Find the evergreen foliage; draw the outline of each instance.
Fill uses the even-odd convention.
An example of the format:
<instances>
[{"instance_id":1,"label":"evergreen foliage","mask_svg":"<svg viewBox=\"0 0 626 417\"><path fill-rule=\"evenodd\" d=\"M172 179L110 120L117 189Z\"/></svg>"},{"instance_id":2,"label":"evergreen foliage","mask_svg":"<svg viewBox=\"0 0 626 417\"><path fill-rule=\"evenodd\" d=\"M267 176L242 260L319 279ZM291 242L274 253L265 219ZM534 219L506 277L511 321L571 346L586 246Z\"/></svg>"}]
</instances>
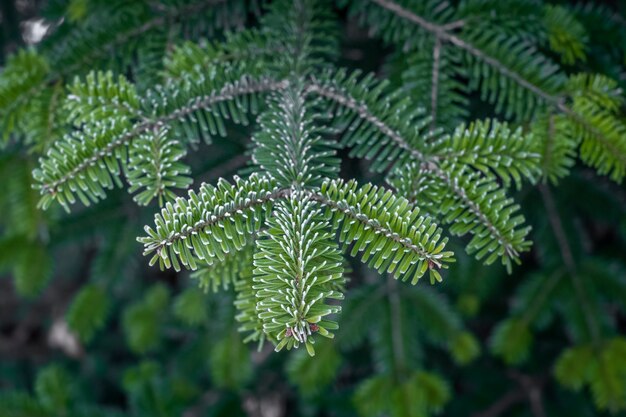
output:
<instances>
[{"instance_id":1,"label":"evergreen foliage","mask_svg":"<svg viewBox=\"0 0 626 417\"><path fill-rule=\"evenodd\" d=\"M6 338L10 351L39 337L45 340L44 358L54 346L64 354L34 374L15 379L0 396L0 416L138 416L261 415L278 400L277 414L388 416L495 415L503 396L506 408L522 405L510 415L616 415L626 410L626 342L624 338L626 206L626 128L623 73L626 51L621 44L626 23L619 10L595 4L529 0L344 0L337 2L322 0L158 0L154 1L50 0L38 11L51 26L41 42L18 48L4 60L0 78L0 175L6 190L0 197L0 272L11 274L13 291L34 311L13 323L1 322L0 355ZM37 333L30 328L39 307L51 315ZM0 385L16 367L0 365Z\"/></svg>"}]
</instances>

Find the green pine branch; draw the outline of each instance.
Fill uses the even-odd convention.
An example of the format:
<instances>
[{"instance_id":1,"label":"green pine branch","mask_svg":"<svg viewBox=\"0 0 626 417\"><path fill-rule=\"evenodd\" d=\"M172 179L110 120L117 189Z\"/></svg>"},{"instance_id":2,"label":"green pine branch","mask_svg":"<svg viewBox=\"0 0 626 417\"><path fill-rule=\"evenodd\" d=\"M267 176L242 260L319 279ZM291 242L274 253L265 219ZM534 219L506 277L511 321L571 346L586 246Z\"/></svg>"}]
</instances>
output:
<instances>
[{"instance_id":1,"label":"green pine branch","mask_svg":"<svg viewBox=\"0 0 626 417\"><path fill-rule=\"evenodd\" d=\"M407 98L397 99L394 93L383 95L387 84L374 82L367 78L359 83L356 74L348 77L341 72L336 75L312 80L306 91L323 97L339 109L334 110L348 127L343 143L354 148L356 156L373 159L372 169L379 170L390 166L395 168L391 181L406 197L415 198L419 193L412 191L415 183L426 177L424 181L432 185L428 198L438 204L425 203L427 207L436 208L446 221L453 224L453 233L461 235L471 233L475 236L468 246L468 251L475 252L477 257L491 263L500 256L509 270L514 262L518 262L520 253L528 249L530 244L524 239L530 230L526 227L520 227L524 218L514 213L520 209L508 199L493 177L483 175L484 171L496 172L506 182L513 177L519 184L520 173L531 178L536 177L538 159L534 153L535 145L518 137L516 146L511 146L507 139L509 132L498 125L489 133L486 129L487 125L479 125L466 131L462 128L450 139L441 139L445 151L434 151L424 144L425 140L421 130L427 125L427 117L420 123L419 118L424 112L414 110ZM443 159L442 153L449 154L460 143L482 147L487 152L490 146L498 146L502 155L482 165L477 155L459 156L459 161Z\"/></svg>"},{"instance_id":2,"label":"green pine branch","mask_svg":"<svg viewBox=\"0 0 626 417\"><path fill-rule=\"evenodd\" d=\"M552 63L536 51L532 43L521 41L515 35L504 38L497 33L463 24L458 35L448 26L427 19L412 11L413 4L405 6L390 0L365 0L360 12L370 16L370 24L377 21L372 17L378 15L382 31L395 31L391 22L414 26L423 32L466 53L472 87L480 89L482 97L496 106L496 110L506 110L506 116L516 115L523 120L531 118L536 110L546 104L563 114L579 127L581 136L585 138L581 152L583 160L603 173L611 174L613 179L619 180L623 177L626 164L626 154L623 149L624 137L621 124L600 109L588 105L571 93L565 78ZM382 13L386 13L393 17L382 18ZM502 80L493 77L496 73L502 76ZM412 36L405 34L403 40ZM574 101L570 105L568 99Z\"/></svg>"},{"instance_id":3,"label":"green pine branch","mask_svg":"<svg viewBox=\"0 0 626 417\"><path fill-rule=\"evenodd\" d=\"M138 239L145 247L144 255L151 255L150 265L154 264L158 261L161 268L173 266L176 270L180 270L180 264L195 270L199 261L211 262L215 258L223 260L226 254L243 249L249 237L259 232L263 220L275 200L285 195L285 190L276 187L273 181L253 174L248 180L236 178L234 186L224 180L219 181L216 187L205 184L201 186L198 193L189 191L189 199L178 198L174 204L168 203L155 218L156 229L146 226L145 231L149 235Z\"/></svg>"},{"instance_id":4,"label":"green pine branch","mask_svg":"<svg viewBox=\"0 0 626 417\"><path fill-rule=\"evenodd\" d=\"M317 333L326 337L332 337L330 330L337 329L337 324L326 316L340 312L340 307L326 303L326 300L343 299L343 294L335 289L336 285L344 280L341 254L320 211L306 195L295 192L288 198L277 203L273 215L267 219L267 229L261 233L254 258L254 269L253 288L256 292L258 317L263 321L263 329L270 339L277 341L276 350L280 351L284 347L288 349L304 344L311 355L314 355L312 334Z\"/></svg>"},{"instance_id":5,"label":"green pine branch","mask_svg":"<svg viewBox=\"0 0 626 417\"><path fill-rule=\"evenodd\" d=\"M213 107L221 108L225 103L230 103L228 110L211 113L212 127L216 130L215 123L219 119L221 127L222 120L228 113L233 117L247 108L248 100L242 101L242 97L282 88L286 83L263 79L254 80L243 78L231 83L225 82L215 90L209 90L206 95L194 96L180 104L165 108L163 113L153 118L140 118L131 126L131 121L117 113L115 118L109 118L84 127L83 132L73 132L54 144L46 157L40 159L40 169L35 170L33 174L38 183L37 187L42 195L40 205L46 209L55 199L69 211L69 205L76 201L77 195L85 205L105 197L104 188L112 188L114 184L120 185L119 178L128 161L128 147L136 138L161 126L173 125L174 132L182 128L176 123L184 123L197 112L211 112ZM161 99L167 104L167 95ZM233 106L232 101L238 103Z\"/></svg>"},{"instance_id":6,"label":"green pine branch","mask_svg":"<svg viewBox=\"0 0 626 417\"><path fill-rule=\"evenodd\" d=\"M324 182L318 194L312 194L314 199L327 208L327 215L334 228L338 230L340 242L353 245L350 255L354 256L360 252L363 261L381 273L387 272L403 280L410 280L413 285L428 271L432 283L441 281L439 269L448 267L447 263L453 262L452 252L444 251L448 238L443 238L441 230L430 217L419 216L419 209L414 208L406 199L395 197L391 191L368 184L359 188L355 181L345 182L340 180Z\"/></svg>"}]
</instances>

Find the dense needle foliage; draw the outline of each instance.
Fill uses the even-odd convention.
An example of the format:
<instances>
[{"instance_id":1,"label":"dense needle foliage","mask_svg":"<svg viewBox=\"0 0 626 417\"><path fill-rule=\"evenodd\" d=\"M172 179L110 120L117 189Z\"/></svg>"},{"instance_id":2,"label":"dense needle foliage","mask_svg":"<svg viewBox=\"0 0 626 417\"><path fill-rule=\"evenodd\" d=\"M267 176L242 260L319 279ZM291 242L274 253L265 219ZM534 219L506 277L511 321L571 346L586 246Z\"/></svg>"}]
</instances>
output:
<instances>
[{"instance_id":1,"label":"dense needle foliage","mask_svg":"<svg viewBox=\"0 0 626 417\"><path fill-rule=\"evenodd\" d=\"M8 277L0 282L0 417L65 416L394 416L612 416L626 412L626 177L625 5L533 0L136 0L3 1L1 10L3 61L0 78L0 272Z\"/></svg>"}]
</instances>

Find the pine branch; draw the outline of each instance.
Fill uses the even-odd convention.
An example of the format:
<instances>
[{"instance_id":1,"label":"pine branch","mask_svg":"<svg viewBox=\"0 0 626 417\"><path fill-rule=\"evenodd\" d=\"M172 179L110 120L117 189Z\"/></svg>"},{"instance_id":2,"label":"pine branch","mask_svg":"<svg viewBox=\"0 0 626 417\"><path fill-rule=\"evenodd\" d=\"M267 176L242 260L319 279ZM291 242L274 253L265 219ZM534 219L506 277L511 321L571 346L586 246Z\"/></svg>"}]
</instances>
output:
<instances>
[{"instance_id":1,"label":"pine branch","mask_svg":"<svg viewBox=\"0 0 626 417\"><path fill-rule=\"evenodd\" d=\"M326 304L326 300L335 299L343 299L343 294L335 288L344 281L341 254L328 229L327 221L322 217L321 212L307 196L295 191L290 197L276 203L273 215L267 220L268 228L257 242L258 249L254 257L254 282L253 287L256 291L258 316L263 322L263 330L272 339L277 341L276 350L296 348L301 344L305 345L310 355L314 355L312 334L317 333L326 337L334 337L329 331L337 328L336 322L329 320L328 315L339 312L341 307Z\"/></svg>"},{"instance_id":2,"label":"pine branch","mask_svg":"<svg viewBox=\"0 0 626 417\"><path fill-rule=\"evenodd\" d=\"M286 191L278 188L271 181L253 174L248 180L242 180L236 177L234 186L221 179L216 187L204 184L197 193L190 191L188 200L179 197L173 205L169 203L155 217L156 230L146 226L145 230L148 235L137 240L145 245L144 255L154 254L151 259L150 266L159 261L161 268L173 266L178 271L181 264L191 269L196 269L198 261L212 262L215 257L221 261L228 252L241 250L246 245L248 237L258 232L263 219L275 200L286 196Z\"/></svg>"},{"instance_id":3,"label":"pine branch","mask_svg":"<svg viewBox=\"0 0 626 417\"><path fill-rule=\"evenodd\" d=\"M346 183L341 180L326 181L322 186L319 193L311 192L311 198L328 208L326 216L332 221L333 227L339 230L339 239L346 244L354 243L351 254L353 256L362 251L362 260L382 273L386 272L405 281L410 279L412 284L416 284L420 277L429 271L431 282L442 281L438 269L447 267L447 263L453 261L453 253L443 251L448 240L442 237L441 231L431 218L419 216L419 210L411 207L406 199L395 197L390 191L368 184L358 189L356 182L352 181Z\"/></svg>"},{"instance_id":4,"label":"pine branch","mask_svg":"<svg viewBox=\"0 0 626 417\"><path fill-rule=\"evenodd\" d=\"M594 318L594 314L577 270L576 263L559 217L558 211L551 193L548 187L544 185L538 185L543 199L551 226L556 237L564 264L572 281L575 291L580 302L580 306L583 311L594 345L598 347L602 339L600 329L597 322Z\"/></svg>"},{"instance_id":5,"label":"pine branch","mask_svg":"<svg viewBox=\"0 0 626 417\"><path fill-rule=\"evenodd\" d=\"M428 154L416 149L419 138L419 127L407 128L408 119L417 117L407 100L395 101L393 93L380 99L385 84L370 84L368 79L356 85L354 76L347 78L341 73L334 77L328 76L321 79L311 78L306 90L351 111L354 116L349 119L349 138L343 142L356 147L358 156L374 159L374 170L391 165L395 167L403 181L413 181L421 175L430 175L446 188L434 200L442 200L443 196L451 195L447 204L438 205L438 210L445 210L449 222L455 222L454 232L462 235L471 231L475 235L469 247L482 259L488 250L500 255L504 264L510 269L512 260L517 262L519 253L528 249L529 243L524 240L529 228L514 229L524 221L522 216L509 217L519 208L504 197L503 192L498 192L498 185L488 177L483 179L467 169L467 165L453 163L436 154L431 154L432 149L424 148ZM519 162L508 166L504 160L475 165L483 172L488 166L498 172L506 182L512 177L517 179L522 171L526 177L535 177L537 157L532 153L519 151ZM495 144L513 155L517 148L506 145L497 137L482 144ZM485 231L500 247L495 249L489 240L483 239ZM493 132L508 134L507 129L500 129L500 125L495 125ZM470 129L466 135L471 143L474 129ZM485 259L488 264L495 260L493 253ZM490 126L478 124L475 133ZM494 209L496 200L501 209L507 208L500 213ZM486 130L479 134L473 138L485 138ZM466 217L465 210L477 221ZM371 130L359 126L365 122ZM377 113L385 115L384 121L378 117ZM516 144L520 145L524 142L519 140ZM405 118L403 111L409 112ZM479 139L474 144L481 143Z\"/></svg>"},{"instance_id":6,"label":"pine branch","mask_svg":"<svg viewBox=\"0 0 626 417\"><path fill-rule=\"evenodd\" d=\"M5 112L10 113L13 109L22 105L30 100L47 86L56 84L63 81L67 77L83 67L87 64L102 56L109 56L111 52L121 45L125 45L132 39L139 38L147 32L155 28L163 27L167 22L195 15L200 11L224 2L226 0L205 0L195 3L189 4L179 8L173 8L168 11L166 15L156 16L148 20L139 26L130 26L128 30L121 32L116 30L111 32L117 34L112 39L96 48L91 47L86 50L86 53L81 55L81 59L69 65L65 65L57 67L53 65L52 69L42 78L37 81L29 83L29 88L20 94L20 96L13 100ZM52 58L58 60L63 54L52 53Z\"/></svg>"},{"instance_id":7,"label":"pine branch","mask_svg":"<svg viewBox=\"0 0 626 417\"><path fill-rule=\"evenodd\" d=\"M450 233L462 236L470 233L472 237L466 248L468 253L475 253L476 259L484 259L484 264L491 264L500 257L503 264L510 272L513 262L519 263L519 253L529 250L530 242L525 240L531 228L522 226L526 220L519 212L519 206L509 199L495 177L485 176L466 165L442 163L440 167L430 163L426 164L412 163L398 169L390 180L399 193L406 196L436 216L441 216L442 222L451 224Z\"/></svg>"},{"instance_id":8,"label":"pine branch","mask_svg":"<svg viewBox=\"0 0 626 417\"><path fill-rule=\"evenodd\" d=\"M431 81L431 130L435 129L437 121L437 114L439 87L440 59L441 61L441 49L442 47L440 38L436 38L434 43L433 50L432 78Z\"/></svg>"},{"instance_id":9,"label":"pine branch","mask_svg":"<svg viewBox=\"0 0 626 417\"><path fill-rule=\"evenodd\" d=\"M415 14L390 0L368 0L385 9L390 11L398 16L415 24L421 28L433 34L437 38L444 42L448 42L465 51L496 69L502 74L547 102L553 105L558 105L562 103L562 99L546 92L536 85L526 80L523 76L512 70L495 58L488 55L468 42L453 34L444 26L433 23Z\"/></svg>"},{"instance_id":10,"label":"pine branch","mask_svg":"<svg viewBox=\"0 0 626 417\"><path fill-rule=\"evenodd\" d=\"M67 208L66 198L69 203L73 203L72 190L81 196L81 190L89 196L91 192L95 192L94 200L104 195L100 184L111 187L110 180L97 174L94 177L99 179L87 184L83 183L107 166L103 164L115 154L125 164L125 158L122 149L140 135L188 116L199 110L206 110L217 104L227 102L241 96L281 89L287 85L284 81L275 81L267 79L251 80L245 78L231 84L227 84L218 91L214 91L207 95L194 97L183 105L164 115L138 123L131 130L111 131L109 126L105 128L102 144L98 146L96 141L82 141L70 136L55 145L55 152L50 154L47 159L40 159L41 169L34 172L35 179L40 183L38 187L42 195L41 206L45 208L56 198ZM110 173L116 178L119 171L109 168ZM73 151L68 154L68 148L78 148L79 152ZM59 161L53 165L50 161ZM82 201L88 203L86 199Z\"/></svg>"},{"instance_id":11,"label":"pine branch","mask_svg":"<svg viewBox=\"0 0 626 417\"><path fill-rule=\"evenodd\" d=\"M404 151L411 155L411 157L419 161L424 161L426 158L422 153L410 146L404 138L396 131L386 124L370 110L367 104L363 103L343 92L330 86L325 86L314 78L307 86L306 92L321 96L333 101L355 112L359 117L375 127L386 137L390 139L394 144Z\"/></svg>"},{"instance_id":12,"label":"pine branch","mask_svg":"<svg viewBox=\"0 0 626 417\"><path fill-rule=\"evenodd\" d=\"M339 170L339 160L336 156L335 150L336 146L334 142L323 138L325 130L317 126L321 117L312 111L311 106L307 101L302 88L297 82L293 82L290 88L277 92L269 97L267 110L259 117L259 130L253 137L255 148L252 155L252 161L263 171L277 180L278 184L285 187L319 186L325 179L336 177Z\"/></svg>"},{"instance_id":13,"label":"pine branch","mask_svg":"<svg viewBox=\"0 0 626 417\"><path fill-rule=\"evenodd\" d=\"M411 22L443 42L449 43L468 53L475 58L483 62L531 93L542 101L552 106L567 116L577 124L581 126L602 146L607 149L607 155L618 162L603 168L603 171L607 172L614 168L613 177L619 180L623 175L626 165L626 152L621 145L621 141L611 137L611 133L598 127L601 122L595 123L585 116L585 111L575 104L573 108L567 105L561 93L552 93L536 83L531 82L520 73L511 68L505 63L490 55L471 43L445 29L444 26L429 21L403 7L391 0L367 0L392 13L404 20ZM600 165L601 163L591 157L590 163ZM497 106L502 106L502 96Z\"/></svg>"}]
</instances>

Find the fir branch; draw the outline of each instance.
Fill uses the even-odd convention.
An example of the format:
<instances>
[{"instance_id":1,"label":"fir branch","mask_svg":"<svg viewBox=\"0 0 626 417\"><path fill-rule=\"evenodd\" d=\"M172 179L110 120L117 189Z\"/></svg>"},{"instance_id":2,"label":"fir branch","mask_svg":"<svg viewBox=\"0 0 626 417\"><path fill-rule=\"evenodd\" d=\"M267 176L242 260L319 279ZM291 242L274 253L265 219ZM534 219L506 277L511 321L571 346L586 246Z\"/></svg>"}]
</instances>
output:
<instances>
[{"instance_id":1,"label":"fir branch","mask_svg":"<svg viewBox=\"0 0 626 417\"><path fill-rule=\"evenodd\" d=\"M528 245L523 239L529 228L519 230L511 229L507 223L508 217L515 208L506 203L503 196L498 196L499 203L508 207L501 218L499 213L492 212L491 216L496 220L491 219L484 209L489 209L491 205L483 207L475 199L485 203L483 195L469 196L467 191L461 184L472 186L469 182L458 175L471 175L470 172L455 172L460 170L464 171L464 165L457 167L435 154L425 154L416 149L404 135L410 134L409 131L399 132L397 126L393 126L377 117L373 110L362 100L358 100L343 88L339 88L331 82L324 82L312 77L307 86L307 91L312 94L316 94L334 102L354 112L357 117L370 124L402 151L396 153L396 158L390 162L394 167L402 167L404 161L409 160L408 164L418 166L418 173L431 174L446 185L447 189L454 195L462 207L466 207L469 211L486 229L491 236L502 248L503 261L509 270L511 267L510 260L517 260L520 252L527 249ZM367 143L361 148L361 153L369 157L373 155L368 146L375 148L382 146L379 141L373 144ZM478 243L482 240L475 235L474 243L479 250L487 246L489 242ZM521 168L526 176L533 176L534 168L529 169ZM509 182L509 175L519 176L514 168L503 179ZM468 225L460 221L456 230L464 230ZM389 111L391 103L383 101L380 105ZM379 155L373 157L381 160L386 153L382 151ZM528 153L529 159L536 159L532 153ZM521 218L515 217L515 227ZM480 125L478 131L485 128L487 125ZM494 129L498 130L500 125L496 123ZM494 188L493 184L488 187L492 192ZM407 177L407 172L402 172L402 176ZM459 219L458 215L453 217L454 220ZM389 143L386 147L394 147ZM384 162L378 162L381 167ZM493 261L491 257L487 258ZM381 84L376 87L380 88Z\"/></svg>"},{"instance_id":2,"label":"fir branch","mask_svg":"<svg viewBox=\"0 0 626 417\"><path fill-rule=\"evenodd\" d=\"M91 49L89 53L84 55L81 60L70 66L65 67L50 75L48 82L56 82L57 79L63 78L81 68L87 63L91 62L96 58L107 55L118 46L127 44L131 39L138 38L153 29L165 26L172 21L194 16L198 13L209 8L226 2L226 0L202 0L195 3L186 4L180 7L173 7L168 9L164 9L165 14L151 18L139 26L131 26L128 31L117 34L113 39L97 48Z\"/></svg>"},{"instance_id":3,"label":"fir branch","mask_svg":"<svg viewBox=\"0 0 626 417\"><path fill-rule=\"evenodd\" d=\"M218 92L205 96L200 96L193 99L184 106L167 115L161 117L147 124L152 126L156 124L167 123L179 119L196 111L208 108L217 103L228 101L236 97L250 94L280 90L287 86L289 82L283 81L277 81L267 78L262 78L256 82L248 80L240 84L228 85Z\"/></svg>"},{"instance_id":4,"label":"fir branch","mask_svg":"<svg viewBox=\"0 0 626 417\"><path fill-rule=\"evenodd\" d=\"M385 123L372 112L365 103L360 102L354 98L328 86L323 85L313 77L306 87L306 92L319 95L335 102L355 112L358 116L374 126L384 135L388 137L400 148L408 153L415 159L421 162L426 160L425 155L410 146L400 134Z\"/></svg>"},{"instance_id":5,"label":"fir branch","mask_svg":"<svg viewBox=\"0 0 626 417\"><path fill-rule=\"evenodd\" d=\"M320 117L312 111L310 104L306 102L306 97L300 82L291 82L291 87L277 92L270 96L268 102L268 108L259 118L260 129L253 137L255 148L252 155L252 161L263 171L275 178L279 185L287 187L302 187L319 186L325 179L336 177L339 170L339 160L335 155L336 144L332 141L323 138L325 130L317 126Z\"/></svg>"},{"instance_id":6,"label":"fir branch","mask_svg":"<svg viewBox=\"0 0 626 417\"><path fill-rule=\"evenodd\" d=\"M432 33L437 38L444 42L450 43L461 49L466 51L475 57L495 68L502 74L547 102L557 106L562 103L562 98L549 94L536 85L526 80L523 76L507 67L507 66L495 58L488 55L470 43L453 34L443 25L439 25L431 22L390 0L368 0L381 7L390 11L398 16L415 24L428 32Z\"/></svg>"},{"instance_id":7,"label":"fir branch","mask_svg":"<svg viewBox=\"0 0 626 417\"><path fill-rule=\"evenodd\" d=\"M112 154L119 148L128 144L137 137L144 133L151 131L160 126L182 118L199 110L206 109L220 103L229 101L236 97L257 93L271 91L284 88L288 83L281 81L274 81L269 79L249 80L244 79L237 83L227 85L220 90L205 96L197 96L182 106L169 113L156 118L142 122L136 125L129 131L123 133L102 148L92 148L90 157L84 157L70 170L64 173L57 179L50 181L44 175L38 176L43 180L40 186L40 194L55 196L63 186L91 167L95 166L103 159Z\"/></svg>"},{"instance_id":8,"label":"fir branch","mask_svg":"<svg viewBox=\"0 0 626 417\"><path fill-rule=\"evenodd\" d=\"M183 231L174 233L155 244L147 245L144 255L156 252L160 254L164 252L165 248L176 242L181 241L204 230L227 220L231 217L240 212L246 211L266 204L280 198L284 198L290 195L289 190L285 189L278 189L260 197L252 199L247 199L244 203L236 205L232 205L226 208L217 215L210 215L208 220L203 220L195 223L192 227L188 227Z\"/></svg>"},{"instance_id":9,"label":"fir branch","mask_svg":"<svg viewBox=\"0 0 626 417\"><path fill-rule=\"evenodd\" d=\"M199 261L210 263L216 258L223 262L226 253L242 250L246 245L248 237L258 232L265 215L275 200L288 196L290 192L275 186L274 182L263 177L252 175L246 181L236 177L234 186L223 179L218 182L217 187L204 184L197 194L190 190L188 199L178 198L174 204L168 203L155 218L156 230L146 226L145 231L149 235L138 239L145 247L144 256L152 254L151 265L159 261L161 268L174 266L176 270L180 270L180 263L191 269L196 269Z\"/></svg>"},{"instance_id":10,"label":"fir branch","mask_svg":"<svg viewBox=\"0 0 626 417\"><path fill-rule=\"evenodd\" d=\"M576 265L567 237L563 228L557 208L552 195L547 185L539 185L539 189L547 211L549 220L555 236L557 240L564 264L572 281L577 296L580 302L580 306L583 311L587 325L589 329L595 349L599 349L602 337L598 323L594 318L595 316L591 306L579 274Z\"/></svg>"},{"instance_id":11,"label":"fir branch","mask_svg":"<svg viewBox=\"0 0 626 417\"><path fill-rule=\"evenodd\" d=\"M394 196L391 191L368 184L359 188L355 181L332 180L324 182L319 192L309 192L312 199L327 207L327 217L332 220L332 227L339 230L339 239L346 245L354 243L351 255L362 252L362 261L367 263L381 273L387 272L404 281L410 280L414 286L428 270L432 284L441 280L439 268L448 268L448 263L454 261L452 252L444 251L447 241L438 225L429 217L419 216L419 209L414 207L404 198Z\"/></svg>"},{"instance_id":12,"label":"fir branch","mask_svg":"<svg viewBox=\"0 0 626 417\"><path fill-rule=\"evenodd\" d=\"M444 26L431 22L403 7L391 0L367 0L416 25L434 35L436 39L449 43L461 49L495 69L502 74L569 117L576 123L580 125L601 143L613 157L620 161L622 166L626 166L626 153L600 129L588 120L580 113L566 104L564 96L549 93L536 84L529 81L521 74L511 69L504 63L456 35L449 32Z\"/></svg>"},{"instance_id":13,"label":"fir branch","mask_svg":"<svg viewBox=\"0 0 626 417\"><path fill-rule=\"evenodd\" d=\"M379 223L377 219L371 218L357 209L337 201L331 200L321 193L309 192L308 195L311 199L332 210L342 212L350 219L350 223L356 223L361 224L364 228L373 230L376 235L380 235L396 243L403 248L414 253L419 257L431 261L438 267L442 266L439 256L435 256L424 249L421 245L415 244L405 238L401 237L399 234L388 227Z\"/></svg>"},{"instance_id":14,"label":"fir branch","mask_svg":"<svg viewBox=\"0 0 626 417\"><path fill-rule=\"evenodd\" d=\"M503 249L507 258L515 259L519 257L519 252L514 243L498 229L494 223L488 218L479 205L479 204L469 197L465 189L460 185L458 181L454 179L443 170L433 163L424 165L424 172L431 172L452 190L462 203L471 213L479 219L480 223L484 225L488 230L490 234L499 244Z\"/></svg>"},{"instance_id":15,"label":"fir branch","mask_svg":"<svg viewBox=\"0 0 626 417\"><path fill-rule=\"evenodd\" d=\"M313 334L317 333L325 337L334 337L330 331L337 328L337 323L331 320L326 316L339 312L340 306L325 303L330 299L343 300L343 292L336 290L344 281L341 253L319 208L308 198L295 190L289 197L276 203L273 215L267 219L268 228L257 241L257 251L254 257L254 282L253 287L256 291L258 316L263 322L263 330L272 339L277 341L276 350L296 348L303 343L311 356L315 354Z\"/></svg>"},{"instance_id":16,"label":"fir branch","mask_svg":"<svg viewBox=\"0 0 626 417\"><path fill-rule=\"evenodd\" d=\"M133 199L140 205L148 205L154 198L158 198L159 206L163 205L164 200L174 200L176 196L171 188L186 189L192 183L192 179L188 177L191 171L189 167L180 161L186 154L185 150L180 146L179 142L171 137L166 129L157 129L139 136L132 144L129 150L128 161L129 167L126 174L129 185L129 194L142 189Z\"/></svg>"},{"instance_id":17,"label":"fir branch","mask_svg":"<svg viewBox=\"0 0 626 417\"><path fill-rule=\"evenodd\" d=\"M441 49L442 47L440 38L436 38L434 43L433 50L432 78L431 81L431 130L435 129L437 121L437 112L439 89L439 78L441 55Z\"/></svg>"},{"instance_id":18,"label":"fir branch","mask_svg":"<svg viewBox=\"0 0 626 417\"><path fill-rule=\"evenodd\" d=\"M250 29L233 34L228 34L223 42L209 42L205 44L188 41L174 47L173 51L164 58L164 72L168 80L175 81L194 76L198 71L202 72L209 68L230 65L248 65L252 62L256 64L262 58L266 58L268 61L276 56L281 56L287 52L284 45L261 30ZM263 63L269 66L269 61Z\"/></svg>"},{"instance_id":19,"label":"fir branch","mask_svg":"<svg viewBox=\"0 0 626 417\"><path fill-rule=\"evenodd\" d=\"M410 280L414 285L428 270L432 282L441 280L439 269L448 267L448 263L453 261L453 252L444 251L447 239L442 237L442 230L428 217L418 216L418 210L411 207L407 200L394 197L390 191L368 185L357 190L356 182L326 181L319 191L276 187L274 182L254 175L247 182L237 178L234 187L222 179L218 184L218 189L204 185L198 195L191 191L188 200L178 198L174 206L168 203L161 213L155 216L156 231L146 226L147 236L139 239L145 246L144 256L155 253L150 261L152 265L158 260L162 266L179 268L179 262L194 270L199 259L211 262L214 257L221 258L232 249L239 250L245 245L243 235L257 232L263 219L262 212L268 210L275 202L301 195L327 209L324 219L331 221L334 229L340 228L340 240L347 244L354 242L353 253L363 252L363 260L382 272L386 271L403 280ZM199 242L215 240L216 248L208 248ZM238 222L243 219L248 222L245 230ZM253 220L248 217L247 212L255 213Z\"/></svg>"},{"instance_id":20,"label":"fir branch","mask_svg":"<svg viewBox=\"0 0 626 417\"><path fill-rule=\"evenodd\" d=\"M624 176L623 172L626 171L626 153L622 137L622 142L616 142L611 140L606 133L601 131L598 127L581 115L563 104L559 104L557 108L568 116L577 124L590 134L607 149L607 154L621 162L623 168L613 168L614 172L614 179L620 179ZM623 123L619 126L622 130L626 130L626 128ZM622 134L616 129L612 133Z\"/></svg>"},{"instance_id":21,"label":"fir branch","mask_svg":"<svg viewBox=\"0 0 626 417\"><path fill-rule=\"evenodd\" d=\"M520 190L523 178L531 182L535 181L540 174L540 154L536 152L537 140L532 134L523 134L521 128L513 129L506 123L502 123L495 120L488 119L483 121L479 120L466 125L462 124L458 126L451 135L446 135L433 143L428 153L431 161L435 161L440 164L461 164L469 166L487 176L496 175L508 188L513 182Z\"/></svg>"},{"instance_id":22,"label":"fir branch","mask_svg":"<svg viewBox=\"0 0 626 417\"><path fill-rule=\"evenodd\" d=\"M89 63L100 57L107 56L118 47L128 44L133 39L138 39L151 30L166 26L170 22L194 16L199 12L222 3L226 3L226 0L203 0L195 3L187 4L180 7L173 7L168 9L165 15L156 16L146 21L139 26L130 25L126 32L117 32L115 37L96 48L88 48L85 54L82 54L80 60L74 62L70 65L64 65L59 68L52 67L45 76L35 82L29 84L29 88L23 92L4 109L3 113L11 113L21 106L30 101L40 92L48 86L52 86L64 80ZM52 58L57 59L57 55L53 53Z\"/></svg>"}]
</instances>

